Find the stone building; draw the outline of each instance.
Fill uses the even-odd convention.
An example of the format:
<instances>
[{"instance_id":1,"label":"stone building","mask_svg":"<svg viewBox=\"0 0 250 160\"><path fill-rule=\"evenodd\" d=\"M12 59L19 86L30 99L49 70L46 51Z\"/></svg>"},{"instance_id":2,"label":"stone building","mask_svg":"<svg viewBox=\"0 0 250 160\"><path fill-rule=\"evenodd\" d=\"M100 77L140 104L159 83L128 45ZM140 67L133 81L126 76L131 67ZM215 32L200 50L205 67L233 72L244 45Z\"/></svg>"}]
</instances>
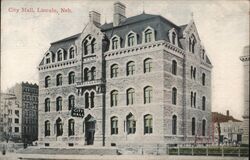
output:
<instances>
[{"instance_id":1,"label":"stone building","mask_svg":"<svg viewBox=\"0 0 250 160\"><path fill-rule=\"evenodd\" d=\"M1 97L0 116L0 141L9 141L20 142L22 137L21 123L22 121L22 111L21 107L18 102L16 97L14 94L6 93L1 93Z\"/></svg>"},{"instance_id":2,"label":"stone building","mask_svg":"<svg viewBox=\"0 0 250 160\"><path fill-rule=\"evenodd\" d=\"M106 23L101 25L99 13L92 10L89 14L90 20L81 33L66 38L52 43L39 65L39 142L41 146L59 147L92 145L97 146L115 146L168 145L190 144L197 143L208 143L212 134L209 129L211 122L211 73L212 65L202 44L193 19L186 25L178 26L160 15L142 14L127 18L125 14L125 5L119 2L115 2L114 7L113 23ZM80 111L85 113L83 117L72 116L72 109Z\"/></svg>"},{"instance_id":3,"label":"stone building","mask_svg":"<svg viewBox=\"0 0 250 160\"><path fill-rule=\"evenodd\" d=\"M250 59L249 46L245 46L247 47L244 47L243 56L240 57L240 59L243 63L244 67L244 100L244 113L242 117L243 117L243 129L244 127L243 138L242 143L245 144L249 144L249 69Z\"/></svg>"},{"instance_id":4,"label":"stone building","mask_svg":"<svg viewBox=\"0 0 250 160\"><path fill-rule=\"evenodd\" d=\"M16 97L19 104L21 108L22 116L22 120L20 121L21 125L22 140L25 143L30 143L33 141L37 140L38 134L38 86L37 84L33 84L26 82L27 83L22 82L17 84L8 90L8 92L14 94Z\"/></svg>"}]
</instances>

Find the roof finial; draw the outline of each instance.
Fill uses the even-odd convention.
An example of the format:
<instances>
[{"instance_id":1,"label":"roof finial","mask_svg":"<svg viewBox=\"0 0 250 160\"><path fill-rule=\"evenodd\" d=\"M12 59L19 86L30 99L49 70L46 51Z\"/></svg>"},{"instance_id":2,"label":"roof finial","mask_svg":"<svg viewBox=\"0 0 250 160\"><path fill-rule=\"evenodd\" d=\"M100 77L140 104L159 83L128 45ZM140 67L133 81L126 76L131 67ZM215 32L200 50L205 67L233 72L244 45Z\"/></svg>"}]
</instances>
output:
<instances>
[{"instance_id":1,"label":"roof finial","mask_svg":"<svg viewBox=\"0 0 250 160\"><path fill-rule=\"evenodd\" d=\"M142 5L143 9L143 15L145 13L144 6L144 0L142 0L143 7Z\"/></svg>"}]
</instances>

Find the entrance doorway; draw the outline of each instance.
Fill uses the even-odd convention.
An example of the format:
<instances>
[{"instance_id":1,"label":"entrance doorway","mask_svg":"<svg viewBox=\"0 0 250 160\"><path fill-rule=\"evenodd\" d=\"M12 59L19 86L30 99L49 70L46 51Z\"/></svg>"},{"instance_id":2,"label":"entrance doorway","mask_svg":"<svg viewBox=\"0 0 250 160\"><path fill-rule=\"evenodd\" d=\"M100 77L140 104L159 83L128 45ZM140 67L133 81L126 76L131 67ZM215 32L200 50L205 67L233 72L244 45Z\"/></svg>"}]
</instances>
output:
<instances>
[{"instance_id":1,"label":"entrance doorway","mask_svg":"<svg viewBox=\"0 0 250 160\"><path fill-rule=\"evenodd\" d=\"M96 121L93 117L89 115L89 116L86 117L85 122L85 141L87 145L93 145L94 143L95 126Z\"/></svg>"}]
</instances>

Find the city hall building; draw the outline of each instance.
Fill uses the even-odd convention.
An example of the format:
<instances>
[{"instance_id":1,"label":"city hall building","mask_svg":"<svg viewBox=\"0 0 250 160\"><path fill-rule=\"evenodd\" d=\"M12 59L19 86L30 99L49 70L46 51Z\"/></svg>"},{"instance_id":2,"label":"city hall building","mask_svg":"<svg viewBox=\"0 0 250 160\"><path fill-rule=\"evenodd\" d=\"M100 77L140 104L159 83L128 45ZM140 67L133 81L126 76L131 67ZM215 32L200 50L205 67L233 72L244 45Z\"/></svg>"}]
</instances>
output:
<instances>
[{"instance_id":1,"label":"city hall building","mask_svg":"<svg viewBox=\"0 0 250 160\"><path fill-rule=\"evenodd\" d=\"M202 44L193 19L188 24L179 26L159 15L142 14L127 18L125 14L125 5L119 2L115 2L114 7L113 23L100 24L100 14L94 11L89 12L90 21L80 33L52 43L39 65L39 133L38 142L40 146L51 147L118 146L171 145L203 143L209 143L212 132L209 128L211 127L211 73L212 65Z\"/></svg>"}]
</instances>

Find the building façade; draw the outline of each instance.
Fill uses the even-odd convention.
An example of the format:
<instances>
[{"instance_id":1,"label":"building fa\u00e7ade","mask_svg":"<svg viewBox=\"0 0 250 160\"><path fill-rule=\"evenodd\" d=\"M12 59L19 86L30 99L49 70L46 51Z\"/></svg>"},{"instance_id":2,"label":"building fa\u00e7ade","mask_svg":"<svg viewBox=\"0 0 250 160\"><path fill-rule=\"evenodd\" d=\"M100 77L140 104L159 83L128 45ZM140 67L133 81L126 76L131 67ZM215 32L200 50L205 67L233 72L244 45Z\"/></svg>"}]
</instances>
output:
<instances>
[{"instance_id":1,"label":"building fa\u00e7ade","mask_svg":"<svg viewBox=\"0 0 250 160\"><path fill-rule=\"evenodd\" d=\"M156 145L168 145L202 143L209 143L212 132L209 128L211 124L211 73L212 65L201 42L193 19L186 25L179 26L159 15L154 15L143 13L126 19L125 12L125 6L118 1L114 5L113 23L100 24L100 14L91 10L89 14L90 20L81 33L72 36L52 43L39 65L39 136L38 140L40 145L52 147L83 146L87 145L102 146ZM71 116L72 108L80 108L84 110L84 117Z\"/></svg>"}]
</instances>

